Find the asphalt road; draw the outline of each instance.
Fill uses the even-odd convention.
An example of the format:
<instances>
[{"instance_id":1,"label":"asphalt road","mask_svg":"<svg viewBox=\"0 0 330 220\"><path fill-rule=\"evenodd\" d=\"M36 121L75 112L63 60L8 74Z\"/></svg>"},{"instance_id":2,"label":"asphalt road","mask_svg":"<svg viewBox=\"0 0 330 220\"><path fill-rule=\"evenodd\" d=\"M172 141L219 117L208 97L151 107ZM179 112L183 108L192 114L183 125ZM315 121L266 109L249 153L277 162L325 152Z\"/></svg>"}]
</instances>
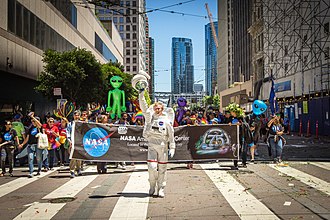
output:
<instances>
[{"instance_id":1,"label":"asphalt road","mask_svg":"<svg viewBox=\"0 0 330 220\"><path fill-rule=\"evenodd\" d=\"M169 164L168 171L168 179L164 198L148 197L148 176L146 164L137 164L133 166L127 166L126 170L109 167L107 174L98 175L94 165L85 166L84 175L73 179L69 179L69 171L67 167L62 167L50 172L43 172L41 176L30 178L26 177L28 173L27 168L15 168L14 177L5 176L0 178L0 207L1 219L122 219L262 219L330 219L330 205L329 201L330 189L330 162L288 162L288 166L279 166L261 161L254 164L248 164L247 168L233 169L232 162L206 163L194 164L194 169L187 169L185 164Z\"/></svg>"}]
</instances>

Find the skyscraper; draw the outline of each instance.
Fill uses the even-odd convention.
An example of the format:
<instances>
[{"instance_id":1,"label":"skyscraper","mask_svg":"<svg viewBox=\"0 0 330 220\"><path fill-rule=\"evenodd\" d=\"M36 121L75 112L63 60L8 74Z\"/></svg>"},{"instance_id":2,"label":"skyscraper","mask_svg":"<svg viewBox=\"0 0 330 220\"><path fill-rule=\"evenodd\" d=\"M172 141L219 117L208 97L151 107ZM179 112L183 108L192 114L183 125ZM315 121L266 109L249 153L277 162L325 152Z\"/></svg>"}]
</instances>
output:
<instances>
[{"instance_id":1,"label":"skyscraper","mask_svg":"<svg viewBox=\"0 0 330 220\"><path fill-rule=\"evenodd\" d=\"M171 76L171 90L173 94L188 93L193 93L194 74L193 65L193 50L192 43L191 39L174 37L172 39L172 47Z\"/></svg>"},{"instance_id":2,"label":"skyscraper","mask_svg":"<svg viewBox=\"0 0 330 220\"><path fill-rule=\"evenodd\" d=\"M146 4L146 0L128 0L126 1L117 1L120 3L110 4L112 6L107 8L103 7L97 7L96 10L97 15L102 23L108 23L110 19L117 29L124 43L124 61L125 71L130 73L135 74L139 72L139 70L146 70L146 22L147 18L145 13L139 13L145 11Z\"/></svg>"},{"instance_id":3,"label":"skyscraper","mask_svg":"<svg viewBox=\"0 0 330 220\"><path fill-rule=\"evenodd\" d=\"M205 27L205 69L206 67L205 74L205 81L206 91L207 95L213 95L215 88L217 84L217 50L215 42L212 34L211 25L209 22ZM218 22L213 22L216 32L216 33L218 37Z\"/></svg>"}]
</instances>

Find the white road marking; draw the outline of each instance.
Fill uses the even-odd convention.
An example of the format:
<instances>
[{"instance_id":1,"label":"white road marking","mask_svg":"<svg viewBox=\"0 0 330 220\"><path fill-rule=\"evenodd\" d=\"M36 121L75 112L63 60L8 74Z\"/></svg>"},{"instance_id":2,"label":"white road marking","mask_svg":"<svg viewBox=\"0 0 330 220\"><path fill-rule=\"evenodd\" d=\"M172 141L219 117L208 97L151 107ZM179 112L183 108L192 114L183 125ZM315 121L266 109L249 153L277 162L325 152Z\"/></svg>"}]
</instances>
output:
<instances>
[{"instance_id":1,"label":"white road marking","mask_svg":"<svg viewBox=\"0 0 330 220\"><path fill-rule=\"evenodd\" d=\"M58 213L67 203L41 203L35 202L27 205L30 205L30 207L16 217L15 220L18 219L50 219ZM47 195L42 199L53 199L66 197L66 198L75 196L91 182L98 176L96 175L90 176L80 176L70 180L57 189ZM96 167L89 167L82 173L94 171L96 173Z\"/></svg>"},{"instance_id":2,"label":"white road marking","mask_svg":"<svg viewBox=\"0 0 330 220\"><path fill-rule=\"evenodd\" d=\"M310 164L314 165L327 170L330 170L330 162L311 162Z\"/></svg>"},{"instance_id":3,"label":"white road marking","mask_svg":"<svg viewBox=\"0 0 330 220\"><path fill-rule=\"evenodd\" d=\"M86 176L82 175L84 176L79 176L72 179L67 182L60 187L50 193L41 199L50 199L68 197L73 197L75 196L83 189L94 180L97 176L98 175L93 175ZM96 167L88 167L83 173L87 172L91 172L93 171L97 174Z\"/></svg>"},{"instance_id":4,"label":"white road marking","mask_svg":"<svg viewBox=\"0 0 330 220\"><path fill-rule=\"evenodd\" d=\"M51 203L36 203L38 204L34 204L27 209L23 212L14 218L14 220L31 219L50 219L57 213L61 210L66 203L57 203L59 204Z\"/></svg>"},{"instance_id":5,"label":"white road marking","mask_svg":"<svg viewBox=\"0 0 330 220\"><path fill-rule=\"evenodd\" d=\"M0 186L0 197L2 197L22 187L40 179L41 178L50 174L56 171L59 168L53 168L55 169L47 172L40 172L40 176L34 176L33 178L21 177L9 182L4 184Z\"/></svg>"},{"instance_id":6,"label":"white road marking","mask_svg":"<svg viewBox=\"0 0 330 220\"><path fill-rule=\"evenodd\" d=\"M296 179L304 183L305 184L310 186L328 195L330 195L330 183L328 183L318 178L298 170L294 168L288 166L286 167L276 166L276 164L267 164L274 169L278 170L278 171L287 175L288 176L294 177Z\"/></svg>"},{"instance_id":7,"label":"white road marking","mask_svg":"<svg viewBox=\"0 0 330 220\"><path fill-rule=\"evenodd\" d=\"M110 217L111 220L120 219L131 219L129 220L138 219L146 219L149 200L149 196L147 196L149 191L148 172L147 171L143 172L133 172L126 185L123 191L123 196L119 198L118 202L116 204ZM136 169L147 169L147 165L136 165ZM136 196L133 195L136 194Z\"/></svg>"},{"instance_id":8,"label":"white road marking","mask_svg":"<svg viewBox=\"0 0 330 220\"><path fill-rule=\"evenodd\" d=\"M222 170L214 170L215 168L219 168L218 164L200 164L200 165L216 186L225 198L230 205L242 220L279 220L279 218L262 203L249 192L234 178L226 171Z\"/></svg>"}]
</instances>

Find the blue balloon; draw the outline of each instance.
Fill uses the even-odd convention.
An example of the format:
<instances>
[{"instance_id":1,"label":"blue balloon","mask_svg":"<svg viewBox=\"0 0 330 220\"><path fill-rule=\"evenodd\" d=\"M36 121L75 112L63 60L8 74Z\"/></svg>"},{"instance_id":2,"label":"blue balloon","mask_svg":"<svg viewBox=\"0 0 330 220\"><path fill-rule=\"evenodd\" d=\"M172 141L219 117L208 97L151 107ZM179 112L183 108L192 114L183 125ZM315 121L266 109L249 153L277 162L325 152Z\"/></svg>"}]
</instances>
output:
<instances>
[{"instance_id":1,"label":"blue balloon","mask_svg":"<svg viewBox=\"0 0 330 220\"><path fill-rule=\"evenodd\" d=\"M255 100L253 103L252 110L253 108L253 113L256 115L260 115L264 113L267 109L267 106L263 101L259 100Z\"/></svg>"}]
</instances>

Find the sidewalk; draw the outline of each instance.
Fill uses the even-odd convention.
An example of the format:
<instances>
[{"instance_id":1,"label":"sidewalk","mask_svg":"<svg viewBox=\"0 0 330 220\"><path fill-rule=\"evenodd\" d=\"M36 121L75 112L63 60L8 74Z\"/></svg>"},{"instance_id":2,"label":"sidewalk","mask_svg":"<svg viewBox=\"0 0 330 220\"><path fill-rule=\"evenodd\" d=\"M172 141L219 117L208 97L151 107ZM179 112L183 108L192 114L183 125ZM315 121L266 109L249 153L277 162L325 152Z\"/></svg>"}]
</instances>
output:
<instances>
[{"instance_id":1,"label":"sidewalk","mask_svg":"<svg viewBox=\"0 0 330 220\"><path fill-rule=\"evenodd\" d=\"M298 133L291 132L291 134L289 135L286 134L282 136L289 142L291 141L293 142L302 144L306 143L310 143L312 144L314 143L327 144L329 143L330 145L330 136L319 136L317 139L314 134L309 137L304 136L306 135L299 136Z\"/></svg>"}]
</instances>

